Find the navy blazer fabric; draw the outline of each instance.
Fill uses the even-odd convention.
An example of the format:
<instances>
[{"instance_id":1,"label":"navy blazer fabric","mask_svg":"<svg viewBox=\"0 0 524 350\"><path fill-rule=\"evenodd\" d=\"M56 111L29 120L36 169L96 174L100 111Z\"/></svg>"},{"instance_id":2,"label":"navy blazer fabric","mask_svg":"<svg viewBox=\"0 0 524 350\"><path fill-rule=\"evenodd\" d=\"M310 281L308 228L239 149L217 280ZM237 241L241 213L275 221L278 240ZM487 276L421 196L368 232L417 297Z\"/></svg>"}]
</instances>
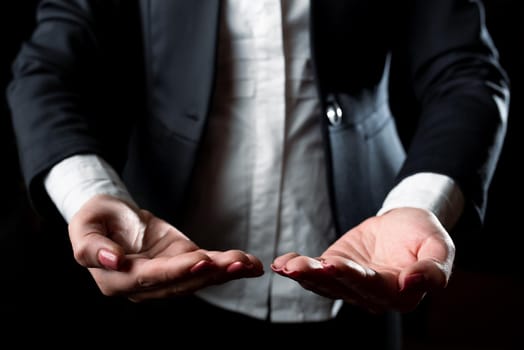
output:
<instances>
[{"instance_id":1,"label":"navy blazer fabric","mask_svg":"<svg viewBox=\"0 0 524 350\"><path fill-rule=\"evenodd\" d=\"M40 212L51 206L43 190L41 178L56 162L75 153L97 153L106 158L121 174L139 204L176 224L177 215L183 215L184 198L207 119L213 88L220 2L204 0L43 0L40 5L36 31L17 56L8 93L24 176L34 204ZM508 82L484 24L482 2L471 0L311 0L311 40L313 64L320 98L325 109L334 99L343 109L343 124L331 126L323 114L331 185L335 211L342 232L362 218L374 214L388 189L406 176L422 171L441 173L451 177L459 184L467 199L466 212L474 225L480 223L485 209L487 191L501 148L506 126L504 107L508 101ZM391 114L390 98L400 90L406 91L417 117Z\"/></svg>"}]
</instances>

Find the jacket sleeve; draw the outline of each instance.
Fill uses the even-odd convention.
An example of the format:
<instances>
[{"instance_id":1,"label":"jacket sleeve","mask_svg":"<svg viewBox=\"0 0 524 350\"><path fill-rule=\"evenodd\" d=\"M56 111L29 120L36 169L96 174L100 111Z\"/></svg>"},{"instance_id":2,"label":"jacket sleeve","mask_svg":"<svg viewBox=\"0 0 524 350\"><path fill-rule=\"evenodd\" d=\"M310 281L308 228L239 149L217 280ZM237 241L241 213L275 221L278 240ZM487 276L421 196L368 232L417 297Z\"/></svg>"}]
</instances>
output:
<instances>
[{"instance_id":1,"label":"jacket sleeve","mask_svg":"<svg viewBox=\"0 0 524 350\"><path fill-rule=\"evenodd\" d=\"M405 58L407 75L417 104L418 121L407 149L407 157L397 181L417 172L432 172L444 174L454 179L464 194L466 202L463 218L477 228L484 218L488 189L501 151L506 130L509 101L509 81L498 60L498 54L486 28L483 4L475 0L414 0L406 13L407 18L404 35L399 36L405 40L399 47L400 55Z\"/></svg>"},{"instance_id":2,"label":"jacket sleeve","mask_svg":"<svg viewBox=\"0 0 524 350\"><path fill-rule=\"evenodd\" d=\"M13 64L13 78L8 86L7 95L17 141L22 171L34 206L39 211L43 210L42 206L51 204L43 189L42 178L52 166L68 156L84 153L97 154L110 161L116 160L124 147L114 146L122 144L133 121L129 108L122 102L132 100L124 87L136 86L129 71L131 64L125 57L130 54L130 39L134 34L128 32L124 35L128 27L124 20L127 14L118 7L120 1L58 0L40 1L37 12L36 27L29 40L24 43Z\"/></svg>"}]
</instances>

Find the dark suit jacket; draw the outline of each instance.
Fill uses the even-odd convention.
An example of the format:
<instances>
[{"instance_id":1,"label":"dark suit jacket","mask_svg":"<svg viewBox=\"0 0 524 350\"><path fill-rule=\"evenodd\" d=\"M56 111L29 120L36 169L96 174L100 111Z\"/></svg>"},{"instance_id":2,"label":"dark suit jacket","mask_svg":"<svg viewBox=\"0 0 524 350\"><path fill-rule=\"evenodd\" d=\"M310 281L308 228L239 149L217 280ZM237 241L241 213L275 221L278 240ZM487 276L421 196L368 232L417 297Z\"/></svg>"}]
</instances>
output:
<instances>
[{"instance_id":1,"label":"dark suit jacket","mask_svg":"<svg viewBox=\"0 0 524 350\"><path fill-rule=\"evenodd\" d=\"M99 153L120 172L136 200L143 206L176 224L173 213L183 215L184 198L206 122L213 89L220 1L189 0L56 0L42 2L38 15L38 26L31 40L22 48L14 67L14 77L8 93L24 176L36 208L43 211L50 203L43 191L41 177L57 162L75 153ZM485 28L481 2L468 0L311 0L312 54L319 94L324 108L338 102L343 111L342 123L333 126L323 117L333 202L339 228L343 231L377 210L387 190L404 177L422 171L441 173L451 177L459 184L467 199L467 212L472 223L480 223L485 209L487 191L501 147L506 125L505 112L497 108L508 102L507 81ZM401 91L413 105L414 115L396 115L393 123L388 97ZM390 65L389 78L384 76L384 67ZM397 140L396 126L402 132Z\"/></svg>"}]
</instances>

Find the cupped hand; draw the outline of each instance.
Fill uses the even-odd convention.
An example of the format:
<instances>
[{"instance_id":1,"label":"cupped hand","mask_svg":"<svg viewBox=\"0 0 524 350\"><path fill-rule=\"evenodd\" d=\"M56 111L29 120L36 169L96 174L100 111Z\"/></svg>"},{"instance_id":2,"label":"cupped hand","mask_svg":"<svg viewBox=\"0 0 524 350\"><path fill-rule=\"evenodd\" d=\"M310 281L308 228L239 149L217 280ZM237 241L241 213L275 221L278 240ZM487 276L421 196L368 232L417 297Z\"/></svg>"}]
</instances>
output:
<instances>
[{"instance_id":1,"label":"cupped hand","mask_svg":"<svg viewBox=\"0 0 524 350\"><path fill-rule=\"evenodd\" d=\"M371 217L344 234L319 257L309 257L292 252L276 258L271 267L277 273L295 280L305 288L318 294L335 299L340 299L368 310L374 313L380 313L390 310L404 312L413 311L427 293L445 287L451 275L455 253L455 246L447 231L433 214L425 210L413 208L398 208L379 216Z\"/></svg>"},{"instance_id":2,"label":"cupped hand","mask_svg":"<svg viewBox=\"0 0 524 350\"><path fill-rule=\"evenodd\" d=\"M240 250L218 251L209 251L200 248L185 235L167 222L144 210L136 208L119 199L106 195L97 195L84 204L72 218L69 224L69 235L75 259L80 264L88 269L103 294L124 296L136 302L151 299L190 294L209 285L220 284L234 279L260 276L264 273L261 261L255 257Z\"/></svg>"}]
</instances>

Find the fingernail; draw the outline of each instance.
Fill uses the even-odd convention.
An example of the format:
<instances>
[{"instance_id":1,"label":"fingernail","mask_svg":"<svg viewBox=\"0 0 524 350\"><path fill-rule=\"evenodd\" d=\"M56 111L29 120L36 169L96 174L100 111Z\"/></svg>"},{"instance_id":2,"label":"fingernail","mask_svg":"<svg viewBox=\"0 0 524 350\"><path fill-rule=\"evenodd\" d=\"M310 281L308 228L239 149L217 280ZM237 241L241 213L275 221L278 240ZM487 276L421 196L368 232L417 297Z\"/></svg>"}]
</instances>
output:
<instances>
[{"instance_id":1,"label":"fingernail","mask_svg":"<svg viewBox=\"0 0 524 350\"><path fill-rule=\"evenodd\" d=\"M202 260L200 261L191 267L190 272L193 273L197 273L208 269L212 264L212 263L206 260Z\"/></svg>"},{"instance_id":2,"label":"fingernail","mask_svg":"<svg viewBox=\"0 0 524 350\"><path fill-rule=\"evenodd\" d=\"M228 273L233 273L238 272L244 269L245 267L245 266L242 262L238 261L231 263L226 269Z\"/></svg>"},{"instance_id":3,"label":"fingernail","mask_svg":"<svg viewBox=\"0 0 524 350\"><path fill-rule=\"evenodd\" d=\"M404 285L400 290L402 291L411 289L415 289L421 286L425 280L425 276L421 273L416 273L418 274L413 274L405 277Z\"/></svg>"},{"instance_id":4,"label":"fingernail","mask_svg":"<svg viewBox=\"0 0 524 350\"><path fill-rule=\"evenodd\" d=\"M277 272L281 272L282 270L281 266L280 268L276 267L276 265L272 264L271 264L270 267L273 271Z\"/></svg>"},{"instance_id":5,"label":"fingernail","mask_svg":"<svg viewBox=\"0 0 524 350\"><path fill-rule=\"evenodd\" d=\"M118 256L112 252L106 249L101 249L98 254L98 259L100 264L101 264L105 267L110 269L117 270L118 268Z\"/></svg>"}]
</instances>

